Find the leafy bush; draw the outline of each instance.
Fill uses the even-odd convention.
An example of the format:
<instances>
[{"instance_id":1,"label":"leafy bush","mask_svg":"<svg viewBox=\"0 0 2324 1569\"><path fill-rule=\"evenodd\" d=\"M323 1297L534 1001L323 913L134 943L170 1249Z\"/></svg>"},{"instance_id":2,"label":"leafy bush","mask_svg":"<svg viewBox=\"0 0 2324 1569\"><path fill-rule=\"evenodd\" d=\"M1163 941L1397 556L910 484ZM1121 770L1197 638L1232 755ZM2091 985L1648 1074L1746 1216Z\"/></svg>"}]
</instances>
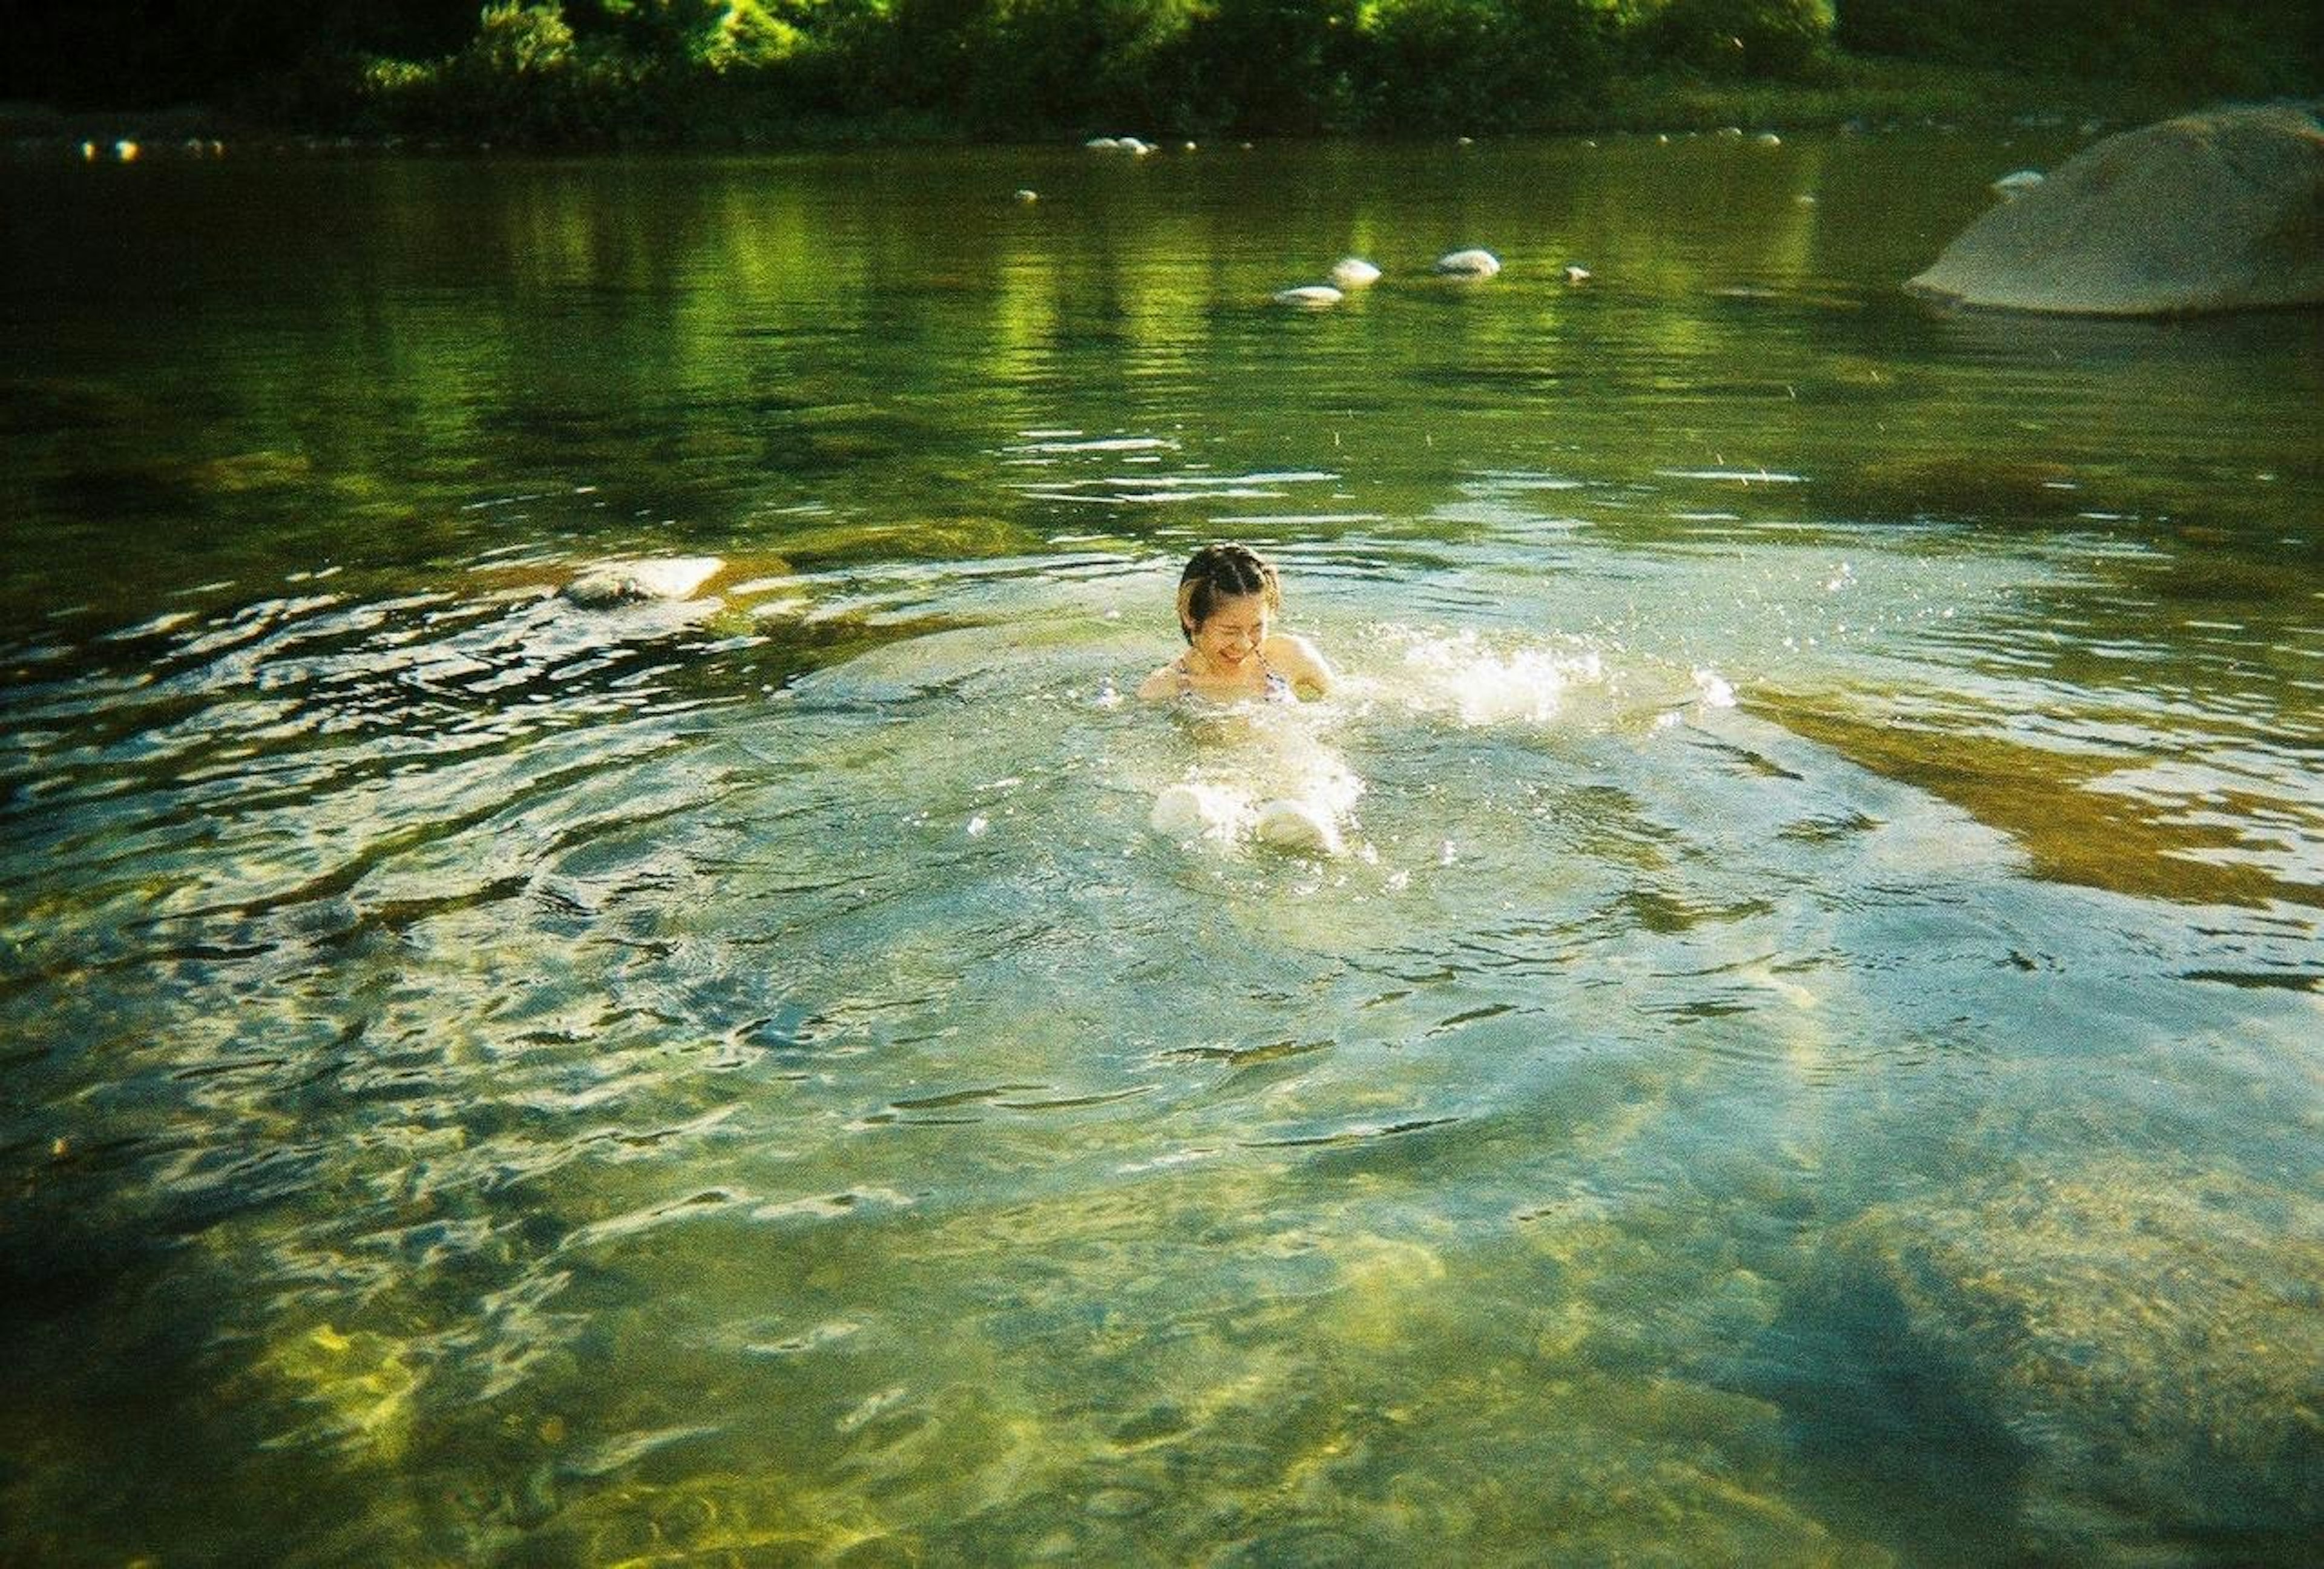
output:
<instances>
[{"instance_id":1,"label":"leafy bush","mask_svg":"<svg viewBox=\"0 0 2324 1569\"><path fill-rule=\"evenodd\" d=\"M1168 113L1153 90L1157 61L1184 37L1194 10L1193 0L997 0L963 32L967 58L954 93L968 129L982 132L1155 129Z\"/></svg>"},{"instance_id":2,"label":"leafy bush","mask_svg":"<svg viewBox=\"0 0 2324 1569\"><path fill-rule=\"evenodd\" d=\"M557 72L571 65L576 38L558 3L522 5L515 0L488 5L482 14L478 34L462 59L482 72L505 78Z\"/></svg>"},{"instance_id":3,"label":"leafy bush","mask_svg":"<svg viewBox=\"0 0 2324 1569\"><path fill-rule=\"evenodd\" d=\"M1772 0L493 0L456 52L420 61L373 60L364 76L363 102L391 126L432 134L533 142L761 140L804 129L814 134L985 134L1510 131L1610 123L1645 108L1637 92L1659 83L1652 112L1668 115L1674 91L1733 103L1742 94L1848 89L1852 66L1837 49L1929 62L1929 69L2143 84L2154 92L2261 96L2316 90L2324 81L2324 6L2302 0L1918 0L1841 1ZM315 101L327 105L342 71L316 76ZM428 38L416 0L401 37ZM260 10L309 0L231 0ZM313 0L351 18L355 0Z\"/></svg>"},{"instance_id":4,"label":"leafy bush","mask_svg":"<svg viewBox=\"0 0 2324 1569\"><path fill-rule=\"evenodd\" d=\"M1604 74L1613 14L1595 0L1380 0L1366 28L1364 115L1369 127L1396 131L1503 130L1536 124L1544 109L1588 95Z\"/></svg>"},{"instance_id":5,"label":"leafy bush","mask_svg":"<svg viewBox=\"0 0 2324 1569\"><path fill-rule=\"evenodd\" d=\"M364 78L367 96L392 125L406 131L545 143L611 139L650 119L641 89L644 77L636 65L608 51L584 49L556 0L532 4L499 0L484 10L475 37L458 54L429 64L383 60L372 62Z\"/></svg>"},{"instance_id":6,"label":"leafy bush","mask_svg":"<svg viewBox=\"0 0 2324 1569\"><path fill-rule=\"evenodd\" d=\"M1923 0L1849 0L1840 12L1837 38L1845 48L1859 53L2131 81L2178 84L2195 92L2262 96L2313 92L2324 85L2324 10L2310 0L2119 0L2102 7L2079 0L1954 0L1937 5Z\"/></svg>"},{"instance_id":7,"label":"leafy bush","mask_svg":"<svg viewBox=\"0 0 2324 1569\"><path fill-rule=\"evenodd\" d=\"M1650 57L1713 78L1794 78L1809 75L1830 57L1836 24L1833 0L1670 0L1645 20L1640 34Z\"/></svg>"},{"instance_id":8,"label":"leafy bush","mask_svg":"<svg viewBox=\"0 0 2324 1569\"><path fill-rule=\"evenodd\" d=\"M1205 0L1181 33L1154 58L1155 93L1174 124L1186 128L1268 134L1298 134L1350 128L1355 121L1361 0Z\"/></svg>"}]
</instances>

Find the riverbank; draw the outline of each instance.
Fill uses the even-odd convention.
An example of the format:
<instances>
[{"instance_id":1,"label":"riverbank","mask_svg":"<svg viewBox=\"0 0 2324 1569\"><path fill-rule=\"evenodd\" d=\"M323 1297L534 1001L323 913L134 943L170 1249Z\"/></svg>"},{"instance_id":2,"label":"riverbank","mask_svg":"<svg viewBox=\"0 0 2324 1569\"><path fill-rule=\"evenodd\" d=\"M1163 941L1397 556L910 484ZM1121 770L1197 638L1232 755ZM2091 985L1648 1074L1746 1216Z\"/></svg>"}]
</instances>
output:
<instances>
[{"instance_id":1,"label":"riverbank","mask_svg":"<svg viewBox=\"0 0 2324 1569\"><path fill-rule=\"evenodd\" d=\"M1711 82L1677 74L1619 78L1609 85L1606 102L1592 125L1559 127L1575 131L1711 130L1734 125L1785 130L1904 124L1993 128L2030 121L2141 123L2205 106L2218 96L2206 89L1950 67L1893 60L1846 59L1833 62L1825 79L1809 82Z\"/></svg>"},{"instance_id":2,"label":"riverbank","mask_svg":"<svg viewBox=\"0 0 2324 1569\"><path fill-rule=\"evenodd\" d=\"M515 125L498 132L484 125L460 131L399 128L368 114L332 122L258 115L203 104L137 110L63 112L39 103L0 103L0 146L22 156L139 157L255 146L313 152L447 151L532 146L557 150L882 146L1032 141L1103 131L1159 136L1173 128L1112 125L1000 135L982 134L925 111L899 109L868 115L803 114L774 95L743 84L716 83L653 122L613 134L545 140ZM2045 123L2139 124L2212 105L2217 95L2168 87L1879 60L1839 60L1815 82L1723 82L1675 74L1626 77L1608 82L1591 100L1543 115L1514 134L1674 134L1728 128L1786 131L1912 125L1983 129Z\"/></svg>"}]
</instances>

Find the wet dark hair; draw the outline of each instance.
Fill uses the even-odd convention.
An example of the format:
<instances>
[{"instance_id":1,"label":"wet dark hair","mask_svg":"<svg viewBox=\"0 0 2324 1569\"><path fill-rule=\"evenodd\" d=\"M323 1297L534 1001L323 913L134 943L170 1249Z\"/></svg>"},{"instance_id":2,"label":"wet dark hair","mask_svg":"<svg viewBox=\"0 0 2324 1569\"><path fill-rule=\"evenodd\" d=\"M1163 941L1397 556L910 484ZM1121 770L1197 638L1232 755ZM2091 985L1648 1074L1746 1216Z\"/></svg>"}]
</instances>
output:
<instances>
[{"instance_id":1,"label":"wet dark hair","mask_svg":"<svg viewBox=\"0 0 2324 1569\"><path fill-rule=\"evenodd\" d=\"M1208 545L1194 553L1182 573L1177 595L1177 609L1182 632L1191 643L1194 629L1208 619L1222 600L1257 594L1262 596L1262 603L1270 613L1279 613L1283 605L1280 581L1275 568L1248 546L1227 543Z\"/></svg>"}]
</instances>

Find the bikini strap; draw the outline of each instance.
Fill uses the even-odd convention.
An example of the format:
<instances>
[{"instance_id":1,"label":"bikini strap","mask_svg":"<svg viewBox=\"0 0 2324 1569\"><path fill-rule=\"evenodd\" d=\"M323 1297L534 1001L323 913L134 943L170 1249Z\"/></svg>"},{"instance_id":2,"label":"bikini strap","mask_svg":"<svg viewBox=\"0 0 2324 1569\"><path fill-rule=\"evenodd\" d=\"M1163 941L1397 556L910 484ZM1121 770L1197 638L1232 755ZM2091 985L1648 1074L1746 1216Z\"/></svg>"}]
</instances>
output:
<instances>
[{"instance_id":1,"label":"bikini strap","mask_svg":"<svg viewBox=\"0 0 2324 1569\"><path fill-rule=\"evenodd\" d=\"M1263 690L1267 697L1271 699L1280 697L1287 697L1293 695L1292 684L1270 666L1261 652L1259 657L1263 677Z\"/></svg>"}]
</instances>

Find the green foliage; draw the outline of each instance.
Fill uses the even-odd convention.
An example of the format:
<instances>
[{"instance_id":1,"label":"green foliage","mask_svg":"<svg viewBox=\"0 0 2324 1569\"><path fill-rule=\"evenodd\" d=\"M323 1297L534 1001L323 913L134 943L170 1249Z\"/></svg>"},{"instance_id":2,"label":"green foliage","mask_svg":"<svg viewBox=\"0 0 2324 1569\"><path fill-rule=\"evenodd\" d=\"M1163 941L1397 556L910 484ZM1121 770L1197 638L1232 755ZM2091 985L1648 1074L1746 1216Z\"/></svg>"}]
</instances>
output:
<instances>
[{"instance_id":1,"label":"green foliage","mask_svg":"<svg viewBox=\"0 0 2324 1569\"><path fill-rule=\"evenodd\" d=\"M500 0L483 10L475 35L459 53L436 62L373 61L364 76L370 99L399 129L547 143L611 139L644 118L641 73L636 64L602 48L585 48L557 0L531 4Z\"/></svg>"},{"instance_id":2,"label":"green foliage","mask_svg":"<svg viewBox=\"0 0 2324 1569\"><path fill-rule=\"evenodd\" d=\"M799 47L803 37L798 26L761 0L730 0L711 34L708 49L700 58L720 70L733 66L764 66L786 58Z\"/></svg>"},{"instance_id":3,"label":"green foliage","mask_svg":"<svg viewBox=\"0 0 2324 1569\"><path fill-rule=\"evenodd\" d=\"M1715 79L1783 78L1807 76L1828 59L1836 30L1833 0L1669 0L1646 19L1641 33L1647 54L1659 60Z\"/></svg>"},{"instance_id":4,"label":"green foliage","mask_svg":"<svg viewBox=\"0 0 2324 1569\"><path fill-rule=\"evenodd\" d=\"M2324 10L2310 0L2121 0L2098 7L2079 0L1953 0L1936 5L1923 0L1849 0L1840 12L1838 37L1842 46L1858 53L2114 80L2175 84L2194 94L2256 97L2312 93L2324 87Z\"/></svg>"},{"instance_id":5,"label":"green foliage","mask_svg":"<svg viewBox=\"0 0 2324 1569\"><path fill-rule=\"evenodd\" d=\"M1606 71L1616 13L1595 0L1381 0L1368 19L1366 125L1389 131L1508 130L1537 123L1545 109L1559 109L1593 96Z\"/></svg>"},{"instance_id":6,"label":"green foliage","mask_svg":"<svg viewBox=\"0 0 2324 1569\"><path fill-rule=\"evenodd\" d=\"M624 56L660 69L702 68L716 70L769 65L788 57L802 42L801 21L815 8L811 0L586 0L578 31L607 40Z\"/></svg>"},{"instance_id":7,"label":"green foliage","mask_svg":"<svg viewBox=\"0 0 2324 1569\"><path fill-rule=\"evenodd\" d=\"M1360 0L1207 0L1193 15L1183 35L1157 61L1163 90L1178 123L1190 129L1266 134L1299 134L1351 128L1356 119L1356 67L1361 52Z\"/></svg>"},{"instance_id":8,"label":"green foliage","mask_svg":"<svg viewBox=\"0 0 2324 1569\"><path fill-rule=\"evenodd\" d=\"M966 123L973 130L1140 128L1170 115L1153 92L1158 61L1185 36L1194 8L1192 0L997 0L970 32L969 46L976 68L964 94Z\"/></svg>"},{"instance_id":9,"label":"green foliage","mask_svg":"<svg viewBox=\"0 0 2324 1569\"><path fill-rule=\"evenodd\" d=\"M2150 93L2266 95L2315 90L2324 80L2324 11L2305 0L2129 0L2104 8L2072 0L497 0L453 53L372 61L363 78L364 101L384 125L429 134L533 142L753 140L811 125L873 127L874 133L996 135L1498 132L1616 124L1705 95L1837 106L1868 56L1902 57L1939 69L2147 83ZM291 5L294 0L235 0L234 13ZM327 0L331 16L352 17L355 0ZM1941 100L1960 96L1942 83L1926 90Z\"/></svg>"},{"instance_id":10,"label":"green foliage","mask_svg":"<svg viewBox=\"0 0 2324 1569\"><path fill-rule=\"evenodd\" d=\"M736 0L721 28L727 41L708 50L697 61L718 78L715 86L698 69L670 89L694 103L706 97L714 106L731 108L752 120L794 116L844 118L871 124L893 113L908 97L903 87L910 67L890 0Z\"/></svg>"},{"instance_id":11,"label":"green foliage","mask_svg":"<svg viewBox=\"0 0 2324 1569\"><path fill-rule=\"evenodd\" d=\"M558 3L522 5L509 0L487 6L482 14L478 34L463 58L488 75L509 78L558 72L571 66L576 38Z\"/></svg>"}]
</instances>

